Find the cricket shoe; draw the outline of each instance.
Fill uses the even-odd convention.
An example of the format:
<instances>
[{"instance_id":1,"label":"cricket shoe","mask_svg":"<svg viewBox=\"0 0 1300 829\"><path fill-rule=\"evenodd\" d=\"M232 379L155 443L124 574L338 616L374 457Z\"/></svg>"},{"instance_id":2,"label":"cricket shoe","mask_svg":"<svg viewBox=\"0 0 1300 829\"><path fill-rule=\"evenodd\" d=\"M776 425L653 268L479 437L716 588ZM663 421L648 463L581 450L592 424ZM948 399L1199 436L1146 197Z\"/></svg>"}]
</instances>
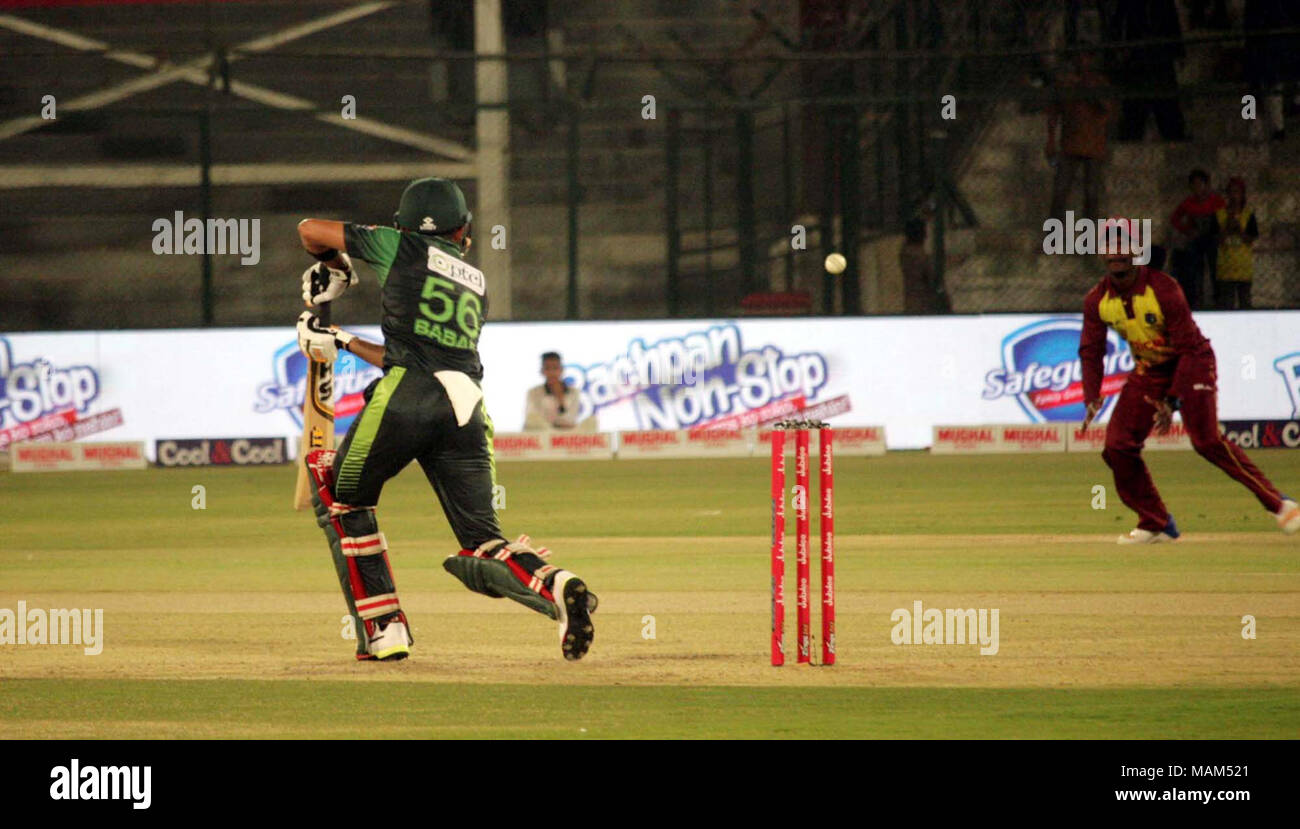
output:
<instances>
[{"instance_id":1,"label":"cricket shoe","mask_svg":"<svg viewBox=\"0 0 1300 829\"><path fill-rule=\"evenodd\" d=\"M562 651L566 660L575 661L581 659L587 652L594 637L594 627L589 615L596 609L598 602L595 595L589 591L584 582L571 572L562 570L555 575L552 586L556 607Z\"/></svg>"},{"instance_id":2,"label":"cricket shoe","mask_svg":"<svg viewBox=\"0 0 1300 829\"><path fill-rule=\"evenodd\" d=\"M1124 535L1118 537L1117 542L1122 545L1137 544L1149 544L1173 541L1179 537L1180 533L1172 516L1170 516L1165 528L1158 532L1137 528Z\"/></svg>"},{"instance_id":3,"label":"cricket shoe","mask_svg":"<svg viewBox=\"0 0 1300 829\"><path fill-rule=\"evenodd\" d=\"M406 624L400 621L393 620L389 622L368 639L368 645L369 654L374 659L382 661L387 660L395 661L407 658L410 654L410 646L412 642Z\"/></svg>"},{"instance_id":4,"label":"cricket shoe","mask_svg":"<svg viewBox=\"0 0 1300 829\"><path fill-rule=\"evenodd\" d=\"M1281 506L1276 514L1276 519L1280 529L1286 534L1294 534L1300 530L1300 505L1294 500L1284 496Z\"/></svg>"}]
</instances>

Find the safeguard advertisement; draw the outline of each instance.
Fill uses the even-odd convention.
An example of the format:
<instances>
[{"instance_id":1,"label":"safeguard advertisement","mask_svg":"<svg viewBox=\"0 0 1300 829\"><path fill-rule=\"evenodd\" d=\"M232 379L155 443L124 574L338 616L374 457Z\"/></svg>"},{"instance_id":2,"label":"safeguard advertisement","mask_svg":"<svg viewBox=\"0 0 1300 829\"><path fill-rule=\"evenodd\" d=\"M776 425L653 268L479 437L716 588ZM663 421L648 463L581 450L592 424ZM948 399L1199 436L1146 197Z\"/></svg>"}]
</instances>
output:
<instances>
[{"instance_id":1,"label":"safeguard advertisement","mask_svg":"<svg viewBox=\"0 0 1300 829\"><path fill-rule=\"evenodd\" d=\"M526 391L540 382L540 354L552 350L562 354L565 379L579 391L582 415L601 433L748 429L788 417L826 420L836 427L883 426L889 449L930 447L937 427L1078 422L1083 415L1081 373L1076 352L1081 322L1078 314L983 316L487 324L481 339L486 403L499 433L522 432ZM157 442L283 438L294 452L300 432L306 361L298 350L292 325L277 328L164 331L0 334L0 452L19 442L144 441L150 460L156 460ZM1293 441L1286 423L1300 419L1300 312L1201 312L1195 317L1218 354L1220 419L1233 422L1242 439L1281 446ZM362 407L364 389L381 371L344 352L335 368L337 431L343 434ZM1116 393L1134 366L1127 346L1112 332L1105 360L1105 392ZM366 339L381 340L378 326L349 329Z\"/></svg>"}]
</instances>

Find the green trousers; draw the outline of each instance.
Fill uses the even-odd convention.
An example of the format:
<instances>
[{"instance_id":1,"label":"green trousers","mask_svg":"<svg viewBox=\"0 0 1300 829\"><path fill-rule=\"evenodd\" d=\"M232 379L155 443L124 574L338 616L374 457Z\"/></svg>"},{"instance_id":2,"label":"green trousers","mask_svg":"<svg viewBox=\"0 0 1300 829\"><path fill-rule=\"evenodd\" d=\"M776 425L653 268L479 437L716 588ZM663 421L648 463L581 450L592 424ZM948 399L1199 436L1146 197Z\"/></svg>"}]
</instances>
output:
<instances>
[{"instance_id":1,"label":"green trousers","mask_svg":"<svg viewBox=\"0 0 1300 829\"><path fill-rule=\"evenodd\" d=\"M503 538L493 503L495 468L492 450L492 424L481 400L466 425L459 426L447 393L437 378L400 367L389 367L384 376L371 384L364 393L366 404L338 448L334 469L336 501L355 506L376 506L384 484L414 460L420 464L461 547L472 550L489 540Z\"/></svg>"}]
</instances>

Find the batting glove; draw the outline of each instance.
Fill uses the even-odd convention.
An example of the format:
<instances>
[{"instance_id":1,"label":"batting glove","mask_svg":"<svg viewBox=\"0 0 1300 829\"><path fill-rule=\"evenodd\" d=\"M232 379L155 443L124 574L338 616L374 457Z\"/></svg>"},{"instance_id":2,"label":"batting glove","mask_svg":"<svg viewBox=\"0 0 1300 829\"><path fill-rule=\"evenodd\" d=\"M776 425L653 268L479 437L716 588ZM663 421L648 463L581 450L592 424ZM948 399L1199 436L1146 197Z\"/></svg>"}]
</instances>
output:
<instances>
[{"instance_id":1,"label":"batting glove","mask_svg":"<svg viewBox=\"0 0 1300 829\"><path fill-rule=\"evenodd\" d=\"M330 268L322 263L311 267L304 271L302 278L302 295L304 302L310 305L319 305L324 302L332 301L340 296L349 288L357 284L360 280L345 253L339 255L347 266L345 270Z\"/></svg>"},{"instance_id":2,"label":"batting glove","mask_svg":"<svg viewBox=\"0 0 1300 829\"><path fill-rule=\"evenodd\" d=\"M304 311L298 319L297 326L298 344L304 355L315 362L335 362L340 349L346 350L347 344L353 340L355 336L336 327L322 326L318 317L310 311Z\"/></svg>"}]
</instances>

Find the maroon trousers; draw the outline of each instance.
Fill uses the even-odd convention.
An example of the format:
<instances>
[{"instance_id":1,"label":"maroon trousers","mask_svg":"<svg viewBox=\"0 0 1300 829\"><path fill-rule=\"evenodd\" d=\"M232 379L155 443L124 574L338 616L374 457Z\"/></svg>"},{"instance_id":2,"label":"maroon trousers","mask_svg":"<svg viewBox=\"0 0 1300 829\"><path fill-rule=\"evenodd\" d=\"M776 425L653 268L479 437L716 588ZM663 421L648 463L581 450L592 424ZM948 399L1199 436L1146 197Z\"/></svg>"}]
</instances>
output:
<instances>
[{"instance_id":1,"label":"maroon trousers","mask_svg":"<svg viewBox=\"0 0 1300 829\"><path fill-rule=\"evenodd\" d=\"M1155 408L1146 398L1159 401L1169 394L1172 376L1135 373L1131 373L1122 390L1108 425L1103 457L1114 474L1116 489L1123 503L1139 515L1138 528L1158 532L1165 527L1170 516L1141 456L1141 450L1153 427ZM1216 368L1214 354L1179 358L1195 361L1196 370L1181 397L1181 416L1194 450L1251 491L1268 511L1275 512L1280 508L1282 499L1277 489L1251 461L1240 447L1221 436L1217 416Z\"/></svg>"}]
</instances>

